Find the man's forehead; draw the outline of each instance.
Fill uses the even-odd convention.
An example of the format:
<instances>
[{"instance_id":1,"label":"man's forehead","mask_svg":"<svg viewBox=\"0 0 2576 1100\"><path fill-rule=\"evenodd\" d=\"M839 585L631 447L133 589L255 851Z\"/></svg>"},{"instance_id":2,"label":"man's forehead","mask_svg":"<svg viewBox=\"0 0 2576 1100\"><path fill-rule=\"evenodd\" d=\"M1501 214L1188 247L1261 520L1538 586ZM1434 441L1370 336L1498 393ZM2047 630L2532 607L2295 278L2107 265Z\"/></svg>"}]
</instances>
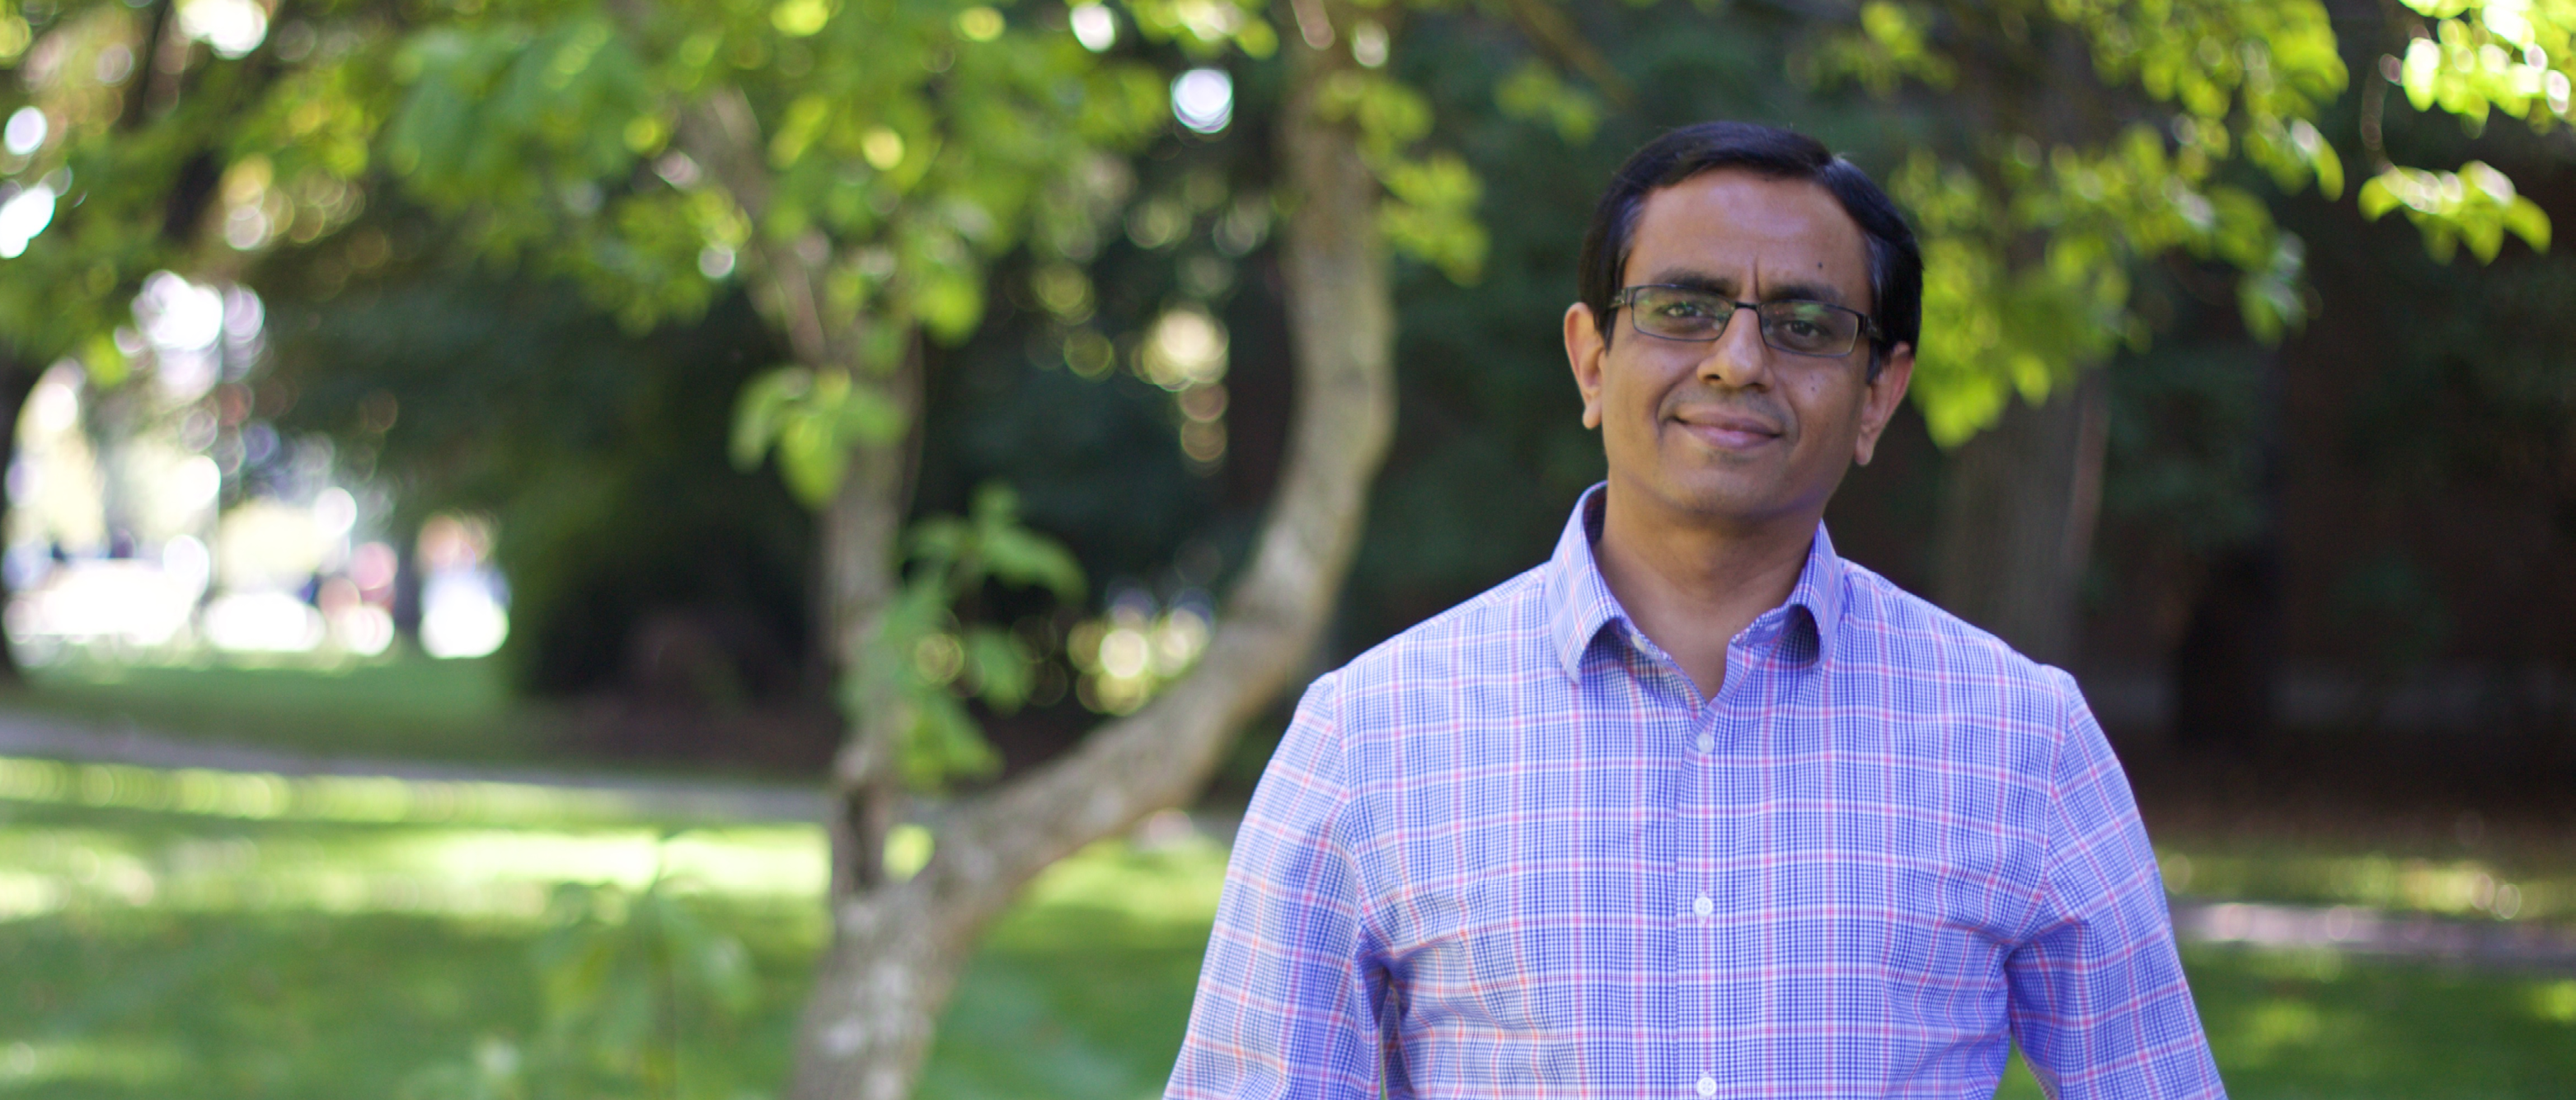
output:
<instances>
[{"instance_id":1,"label":"man's forehead","mask_svg":"<svg viewBox=\"0 0 2576 1100\"><path fill-rule=\"evenodd\" d=\"M1654 282L1658 273L1685 273L1699 276L1691 281L1735 281L1756 277L1849 285L1850 292L1865 293L1867 268L1865 235L1829 190L1814 180L1765 176L1738 168L1710 170L1645 194L1632 233L1623 283Z\"/></svg>"}]
</instances>

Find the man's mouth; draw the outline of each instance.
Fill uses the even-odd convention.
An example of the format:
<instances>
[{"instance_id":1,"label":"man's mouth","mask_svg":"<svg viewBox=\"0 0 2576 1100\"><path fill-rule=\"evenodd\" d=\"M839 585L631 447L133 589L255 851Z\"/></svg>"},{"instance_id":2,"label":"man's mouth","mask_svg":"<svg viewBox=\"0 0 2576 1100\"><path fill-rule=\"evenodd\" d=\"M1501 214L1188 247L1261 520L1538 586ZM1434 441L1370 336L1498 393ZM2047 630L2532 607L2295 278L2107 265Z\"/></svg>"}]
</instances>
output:
<instances>
[{"instance_id":1,"label":"man's mouth","mask_svg":"<svg viewBox=\"0 0 2576 1100\"><path fill-rule=\"evenodd\" d=\"M1756 417L1721 413L1685 414L1676 418L1692 435L1710 446L1721 450L1742 451L1760 447L1782 437L1783 431L1772 422Z\"/></svg>"}]
</instances>

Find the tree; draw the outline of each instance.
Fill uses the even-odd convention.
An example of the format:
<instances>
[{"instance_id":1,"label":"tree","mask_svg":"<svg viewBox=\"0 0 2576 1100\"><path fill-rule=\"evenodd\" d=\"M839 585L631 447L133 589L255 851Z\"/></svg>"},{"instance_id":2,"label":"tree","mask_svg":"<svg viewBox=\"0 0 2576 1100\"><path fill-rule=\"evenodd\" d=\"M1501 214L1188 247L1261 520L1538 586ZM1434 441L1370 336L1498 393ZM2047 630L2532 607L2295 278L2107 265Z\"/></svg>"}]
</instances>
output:
<instances>
[{"instance_id":1,"label":"tree","mask_svg":"<svg viewBox=\"0 0 2576 1100\"><path fill-rule=\"evenodd\" d=\"M738 457L773 456L788 484L820 509L825 608L850 732L833 768L833 942L799 1041L796 1094L894 1096L909 1090L938 1010L976 933L1028 878L1061 854L1190 795L1240 721L1273 696L1313 643L1356 542L1362 497L1384 447L1391 396L1379 178L1363 158L1400 166L1404 102L1343 79L1349 54L1298 47L1299 105L1281 140L1296 207L1284 235L1300 367L1296 427L1276 501L1196 672L1057 762L946 807L928 863L908 878L891 873L884 848L911 792L975 774L988 760L958 699L915 660L924 645L963 643L979 694L1007 707L1026 661L1003 634L949 622L950 601L994 581L1075 591L1080 580L1061 550L1018 524L1007 494L986 494L972 516L904 529L922 393L922 339L957 340L977 324L988 261L1014 246L1071 256L1094 227L1104 163L1164 124L1163 77L1145 63L1099 56L1057 26L966 3L477 4L429 11L367 1L301 4L274 13L214 0L211 31L171 13L140 25L113 4L37 13L38 87L88 99L58 120L79 179L148 181L191 199L163 221L195 232L212 220L242 255L290 243L328 250L367 196L390 186L446 217L472 251L544 274L573 278L635 328L701 309L725 280L743 282L790 356L743 395ZM68 195L85 214L36 240L31 261L81 277L10 281L17 316L74 316L82 333L110 328L127 269L238 267L236 255L136 254L125 241L150 199L94 186ZM1275 50L1268 24L1228 4L1137 6L1140 25L1192 53ZM1435 169L1406 179L1416 190L1454 184ZM133 134L105 128L124 115L146 120Z\"/></svg>"},{"instance_id":2,"label":"tree","mask_svg":"<svg viewBox=\"0 0 2576 1100\"><path fill-rule=\"evenodd\" d=\"M1926 333L1913 391L1937 442L1956 448L1937 596L2045 661L2071 656L2074 602L2095 518L2106 429L2097 367L2119 346L2143 347L2152 331L2135 294L2141 264L2176 263L2232 269L2245 330L2268 344L2304 321L2303 243L2278 229L2245 177L2256 175L2287 191L2313 183L2331 199L2344 189L2343 159L2317 126L2323 108L2347 88L2346 66L2325 6L2309 0L2264 3L2079 1L2048 4L1862 4L1855 25L1828 26L1798 64L1815 80L1853 80L1888 98L1910 82L1942 107L1945 156L1920 151L1896 176L1892 190L1920 222L1927 262ZM2377 32L2410 37L2405 60L2382 59L2419 109L2437 107L2476 127L2498 110L2545 129L2568 116L2569 47L2576 14L2560 6L2407 0L2424 19L2395 20ZM2502 174L2478 162L2444 173L2391 165L2368 122L2362 138L2374 174L2358 189L2363 211L2372 218L2402 207L2440 258L2462 243L2491 260L2507 232L2545 249L2549 222Z\"/></svg>"}]
</instances>

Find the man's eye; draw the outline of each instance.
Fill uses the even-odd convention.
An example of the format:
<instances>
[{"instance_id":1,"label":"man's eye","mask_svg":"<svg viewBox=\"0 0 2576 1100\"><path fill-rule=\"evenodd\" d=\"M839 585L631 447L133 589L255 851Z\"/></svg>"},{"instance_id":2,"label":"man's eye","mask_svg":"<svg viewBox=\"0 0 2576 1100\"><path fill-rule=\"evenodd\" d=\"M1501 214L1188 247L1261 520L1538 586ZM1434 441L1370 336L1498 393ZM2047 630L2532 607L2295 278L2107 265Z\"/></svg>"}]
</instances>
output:
<instances>
[{"instance_id":1,"label":"man's eye","mask_svg":"<svg viewBox=\"0 0 2576 1100\"><path fill-rule=\"evenodd\" d=\"M1674 299L1661 303L1656 310L1660 316L1678 319L1704 319L1714 315L1714 311L1709 303L1685 299Z\"/></svg>"}]
</instances>

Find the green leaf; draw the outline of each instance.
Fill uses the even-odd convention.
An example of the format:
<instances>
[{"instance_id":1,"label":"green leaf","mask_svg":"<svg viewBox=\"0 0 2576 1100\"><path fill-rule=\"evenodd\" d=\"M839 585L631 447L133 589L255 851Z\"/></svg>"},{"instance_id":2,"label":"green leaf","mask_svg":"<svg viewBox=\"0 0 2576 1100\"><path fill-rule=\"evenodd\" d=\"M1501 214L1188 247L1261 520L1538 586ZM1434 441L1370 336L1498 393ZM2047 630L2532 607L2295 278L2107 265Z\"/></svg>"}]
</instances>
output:
<instances>
[{"instance_id":1,"label":"green leaf","mask_svg":"<svg viewBox=\"0 0 2576 1100\"><path fill-rule=\"evenodd\" d=\"M1036 658L1014 634L994 627L982 626L968 631L964 638L966 665L977 695L998 713L1014 714L1026 700L1032 684Z\"/></svg>"},{"instance_id":2,"label":"green leaf","mask_svg":"<svg viewBox=\"0 0 2576 1100\"><path fill-rule=\"evenodd\" d=\"M2533 250L2545 252L2549 248L2551 239L2551 222L2546 212L2528 197L2516 195L2506 207L2502 215L2504 227L2524 239Z\"/></svg>"},{"instance_id":3,"label":"green leaf","mask_svg":"<svg viewBox=\"0 0 2576 1100\"><path fill-rule=\"evenodd\" d=\"M1019 524L1017 495L1006 484L996 481L980 486L972 511L977 549L987 570L996 578L1016 586L1042 585L1064 601L1080 600L1086 584L1077 560L1061 543Z\"/></svg>"},{"instance_id":4,"label":"green leaf","mask_svg":"<svg viewBox=\"0 0 2576 1100\"><path fill-rule=\"evenodd\" d=\"M129 361L112 337L104 333L91 338L86 344L80 358L89 382L102 389L112 389L122 384L130 373Z\"/></svg>"},{"instance_id":5,"label":"green leaf","mask_svg":"<svg viewBox=\"0 0 2576 1100\"><path fill-rule=\"evenodd\" d=\"M1079 564L1070 551L1054 540L1029 529L1016 527L987 535L983 542L982 550L994 576L1007 583L1022 586L1043 586L1062 600L1073 601L1082 597L1086 585Z\"/></svg>"},{"instance_id":6,"label":"green leaf","mask_svg":"<svg viewBox=\"0 0 2576 1100\"><path fill-rule=\"evenodd\" d=\"M914 721L903 744L899 766L912 788L923 790L935 789L952 777L979 777L997 771L1001 761L962 702L942 688L913 693Z\"/></svg>"},{"instance_id":7,"label":"green leaf","mask_svg":"<svg viewBox=\"0 0 2576 1100\"><path fill-rule=\"evenodd\" d=\"M848 462L848 450L825 418L816 416L808 409L797 409L792 413L778 439L777 449L782 477L794 496L807 507L818 509L828 504L836 493Z\"/></svg>"},{"instance_id":8,"label":"green leaf","mask_svg":"<svg viewBox=\"0 0 2576 1100\"><path fill-rule=\"evenodd\" d=\"M2492 262L2502 246L2503 228L2500 221L2481 218L2458 218L2457 230L2474 255L2483 263Z\"/></svg>"},{"instance_id":9,"label":"green leaf","mask_svg":"<svg viewBox=\"0 0 2576 1100\"><path fill-rule=\"evenodd\" d=\"M966 523L954 517L941 516L924 519L915 524L907 538L907 555L910 560L934 571L945 572L951 565L967 555L975 543L976 534Z\"/></svg>"},{"instance_id":10,"label":"green leaf","mask_svg":"<svg viewBox=\"0 0 2576 1100\"><path fill-rule=\"evenodd\" d=\"M2417 38L2410 43L2401 67L2400 83L2411 105L2418 111L2430 111L2435 99L2435 82L2442 69L2442 50L2438 44L2429 39Z\"/></svg>"},{"instance_id":11,"label":"green leaf","mask_svg":"<svg viewBox=\"0 0 2576 1100\"><path fill-rule=\"evenodd\" d=\"M984 304L980 282L966 272L942 269L924 274L911 299L912 312L927 332L944 344L955 345L971 335L981 318Z\"/></svg>"},{"instance_id":12,"label":"green leaf","mask_svg":"<svg viewBox=\"0 0 2576 1100\"><path fill-rule=\"evenodd\" d=\"M2320 192L2330 201L2339 198L2345 184L2344 168L2339 156L2331 144L2320 141L2310 155Z\"/></svg>"},{"instance_id":13,"label":"green leaf","mask_svg":"<svg viewBox=\"0 0 2576 1100\"><path fill-rule=\"evenodd\" d=\"M778 436L790 410L812 390L812 371L799 367L784 367L762 374L746 385L737 400L728 450L730 459L736 468L747 472L756 468Z\"/></svg>"},{"instance_id":14,"label":"green leaf","mask_svg":"<svg viewBox=\"0 0 2576 1100\"><path fill-rule=\"evenodd\" d=\"M2401 200L2391 187L2390 178L2394 171L2375 176L2363 183L2357 195L2357 201L2360 211L2366 219L2376 220L2401 204Z\"/></svg>"},{"instance_id":15,"label":"green leaf","mask_svg":"<svg viewBox=\"0 0 2576 1100\"><path fill-rule=\"evenodd\" d=\"M840 426L844 443L854 442L880 446L893 443L903 438L910 425L903 411L881 387L868 382L854 382L840 401Z\"/></svg>"},{"instance_id":16,"label":"green leaf","mask_svg":"<svg viewBox=\"0 0 2576 1100\"><path fill-rule=\"evenodd\" d=\"M1547 65L1535 59L1526 61L1495 87L1495 104L1507 117L1550 124L1568 145L1588 144L1600 121L1600 107L1593 97L1567 84Z\"/></svg>"}]
</instances>

